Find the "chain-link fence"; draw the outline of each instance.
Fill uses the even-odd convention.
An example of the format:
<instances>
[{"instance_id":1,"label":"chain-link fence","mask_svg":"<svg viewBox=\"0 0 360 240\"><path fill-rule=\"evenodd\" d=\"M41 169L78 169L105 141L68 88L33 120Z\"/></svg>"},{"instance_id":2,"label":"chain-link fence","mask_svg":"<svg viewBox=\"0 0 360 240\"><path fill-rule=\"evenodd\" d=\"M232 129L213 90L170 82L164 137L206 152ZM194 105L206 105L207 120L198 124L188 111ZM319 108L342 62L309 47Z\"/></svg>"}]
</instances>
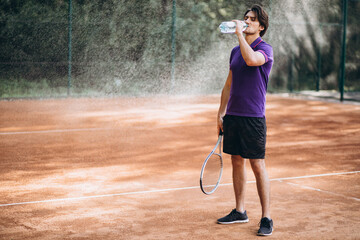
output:
<instances>
[{"instance_id":1,"label":"chain-link fence","mask_svg":"<svg viewBox=\"0 0 360 240\"><path fill-rule=\"evenodd\" d=\"M154 1L94 1L88 2L80 0L52 1L18 1L2 0L1 5L1 23L0 98L19 97L39 97L111 95L180 94L194 93L198 94L219 93L226 79L231 49L238 44L235 36L221 34L217 28L221 21L241 18L246 9L252 5L254 1L191 1L170 0ZM337 92L341 91L344 82L344 92L353 92L360 91L360 53L359 18L360 2L356 0L321 0L317 1L283 0L263 0L258 2L264 6L270 17L270 26L263 39L273 46L275 59L268 88L272 92L292 92L328 90ZM344 19L347 20L346 41L343 41ZM340 71L345 66L345 75Z\"/></svg>"}]
</instances>

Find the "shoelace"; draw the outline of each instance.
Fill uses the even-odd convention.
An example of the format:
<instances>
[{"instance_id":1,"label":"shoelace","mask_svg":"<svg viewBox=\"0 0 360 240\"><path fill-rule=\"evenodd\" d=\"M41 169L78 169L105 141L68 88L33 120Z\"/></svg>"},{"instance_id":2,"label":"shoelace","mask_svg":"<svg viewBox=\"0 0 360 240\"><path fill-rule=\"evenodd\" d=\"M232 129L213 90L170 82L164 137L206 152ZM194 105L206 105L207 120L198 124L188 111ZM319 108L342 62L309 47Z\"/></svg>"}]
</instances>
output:
<instances>
[{"instance_id":1,"label":"shoelace","mask_svg":"<svg viewBox=\"0 0 360 240\"><path fill-rule=\"evenodd\" d=\"M235 216L237 214L236 210L233 210L230 214L231 216Z\"/></svg>"},{"instance_id":2,"label":"shoelace","mask_svg":"<svg viewBox=\"0 0 360 240\"><path fill-rule=\"evenodd\" d=\"M234 210L230 212L229 216L232 218L237 218L237 217L240 213L237 212L235 208Z\"/></svg>"},{"instance_id":3,"label":"shoelace","mask_svg":"<svg viewBox=\"0 0 360 240\"><path fill-rule=\"evenodd\" d=\"M259 227L264 226L262 227L270 228L270 221L266 221L265 219L262 219L258 224Z\"/></svg>"}]
</instances>

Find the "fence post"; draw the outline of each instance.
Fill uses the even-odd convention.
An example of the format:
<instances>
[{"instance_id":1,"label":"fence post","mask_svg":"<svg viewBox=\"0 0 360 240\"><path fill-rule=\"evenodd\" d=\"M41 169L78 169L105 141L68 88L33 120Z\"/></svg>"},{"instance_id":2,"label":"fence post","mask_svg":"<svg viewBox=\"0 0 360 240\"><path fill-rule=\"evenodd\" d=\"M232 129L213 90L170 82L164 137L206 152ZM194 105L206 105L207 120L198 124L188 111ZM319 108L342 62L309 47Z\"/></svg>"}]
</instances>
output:
<instances>
[{"instance_id":1,"label":"fence post","mask_svg":"<svg viewBox=\"0 0 360 240\"><path fill-rule=\"evenodd\" d=\"M272 0L270 0L269 7L269 21L270 25L272 21L272 9L273 3L272 5ZM269 39L271 43L272 37L272 32L270 29L269 34Z\"/></svg>"},{"instance_id":2,"label":"fence post","mask_svg":"<svg viewBox=\"0 0 360 240\"><path fill-rule=\"evenodd\" d=\"M340 98L340 102L344 100L344 91L345 73L346 54L346 37L347 19L347 10L348 0L343 0L343 32L342 43L341 62L340 80L339 82Z\"/></svg>"},{"instance_id":3,"label":"fence post","mask_svg":"<svg viewBox=\"0 0 360 240\"><path fill-rule=\"evenodd\" d=\"M290 52L289 60L288 79L288 89L290 92L291 94L293 91L293 70L294 60L294 56L293 52Z\"/></svg>"},{"instance_id":4,"label":"fence post","mask_svg":"<svg viewBox=\"0 0 360 240\"><path fill-rule=\"evenodd\" d=\"M70 96L71 90L71 72L72 62L71 64L72 58L71 54L72 48L71 50L72 46L72 0L69 0L68 13L68 78L67 95Z\"/></svg>"},{"instance_id":5,"label":"fence post","mask_svg":"<svg viewBox=\"0 0 360 240\"><path fill-rule=\"evenodd\" d=\"M317 92L320 91L321 72L321 66L322 62L321 64L322 59L321 52L321 43L317 43L317 50L318 70L318 74L316 82L316 90ZM323 36L322 25L321 23L320 25L320 32L321 36Z\"/></svg>"},{"instance_id":6,"label":"fence post","mask_svg":"<svg viewBox=\"0 0 360 240\"><path fill-rule=\"evenodd\" d=\"M175 61L176 41L175 37L176 39L176 0L173 0L172 11L172 36L171 55L171 81L170 92L172 92L174 87L175 81Z\"/></svg>"}]
</instances>

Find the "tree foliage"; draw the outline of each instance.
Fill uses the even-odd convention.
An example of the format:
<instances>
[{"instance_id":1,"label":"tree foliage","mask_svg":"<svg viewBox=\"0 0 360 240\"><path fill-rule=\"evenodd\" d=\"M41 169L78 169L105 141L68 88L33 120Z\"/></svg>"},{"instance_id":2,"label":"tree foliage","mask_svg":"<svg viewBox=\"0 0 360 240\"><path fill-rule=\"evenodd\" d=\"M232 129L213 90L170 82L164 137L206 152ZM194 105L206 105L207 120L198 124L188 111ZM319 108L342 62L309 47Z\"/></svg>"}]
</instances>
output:
<instances>
[{"instance_id":1,"label":"tree foliage","mask_svg":"<svg viewBox=\"0 0 360 240\"><path fill-rule=\"evenodd\" d=\"M172 18L172 0L134 0L130 1L122 0L73 0L72 31L72 66L73 86L78 89L94 89L111 93L153 92L157 93L166 92L170 89ZM264 39L274 46L275 63L271 78L271 89L283 89L288 87L290 77L294 82L294 89L314 89L316 78L321 77L321 89L337 88L337 75L340 57L342 0L336 0L311 2L317 17L315 24L302 25L303 32L299 31L298 25L289 24L298 18L305 22L315 21L303 1L287 0L288 6L284 5L282 0L258 0L270 14L270 28ZM0 0L0 81L12 79L24 79L31 82L47 81L50 87L66 86L68 58L68 0ZM217 91L222 86L228 67L228 57L231 50L237 43L233 37L219 34L217 27L221 21L242 18L242 14L255 1L215 0L178 0L176 7L176 67L177 87L185 89L210 87ZM359 47L359 1L349 0L347 64L347 79L348 89L359 90ZM335 23L340 26L322 25L320 31L316 22L327 23ZM203 84L195 84L201 77ZM287 14L290 8L294 18Z\"/></svg>"}]
</instances>

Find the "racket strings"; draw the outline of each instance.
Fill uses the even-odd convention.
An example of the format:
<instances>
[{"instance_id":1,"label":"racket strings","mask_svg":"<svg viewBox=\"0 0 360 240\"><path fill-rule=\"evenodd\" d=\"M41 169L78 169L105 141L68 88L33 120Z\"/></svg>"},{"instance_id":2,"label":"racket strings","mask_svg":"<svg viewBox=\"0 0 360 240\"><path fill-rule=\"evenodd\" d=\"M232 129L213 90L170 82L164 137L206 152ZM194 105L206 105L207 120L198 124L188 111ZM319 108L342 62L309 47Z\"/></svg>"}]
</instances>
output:
<instances>
[{"instance_id":1,"label":"racket strings","mask_svg":"<svg viewBox=\"0 0 360 240\"><path fill-rule=\"evenodd\" d=\"M205 167L204 170L202 182L203 188L206 192L211 192L216 186L219 180L221 172L222 164L221 157L218 155L214 154L212 155L211 155L207 162Z\"/></svg>"}]
</instances>

